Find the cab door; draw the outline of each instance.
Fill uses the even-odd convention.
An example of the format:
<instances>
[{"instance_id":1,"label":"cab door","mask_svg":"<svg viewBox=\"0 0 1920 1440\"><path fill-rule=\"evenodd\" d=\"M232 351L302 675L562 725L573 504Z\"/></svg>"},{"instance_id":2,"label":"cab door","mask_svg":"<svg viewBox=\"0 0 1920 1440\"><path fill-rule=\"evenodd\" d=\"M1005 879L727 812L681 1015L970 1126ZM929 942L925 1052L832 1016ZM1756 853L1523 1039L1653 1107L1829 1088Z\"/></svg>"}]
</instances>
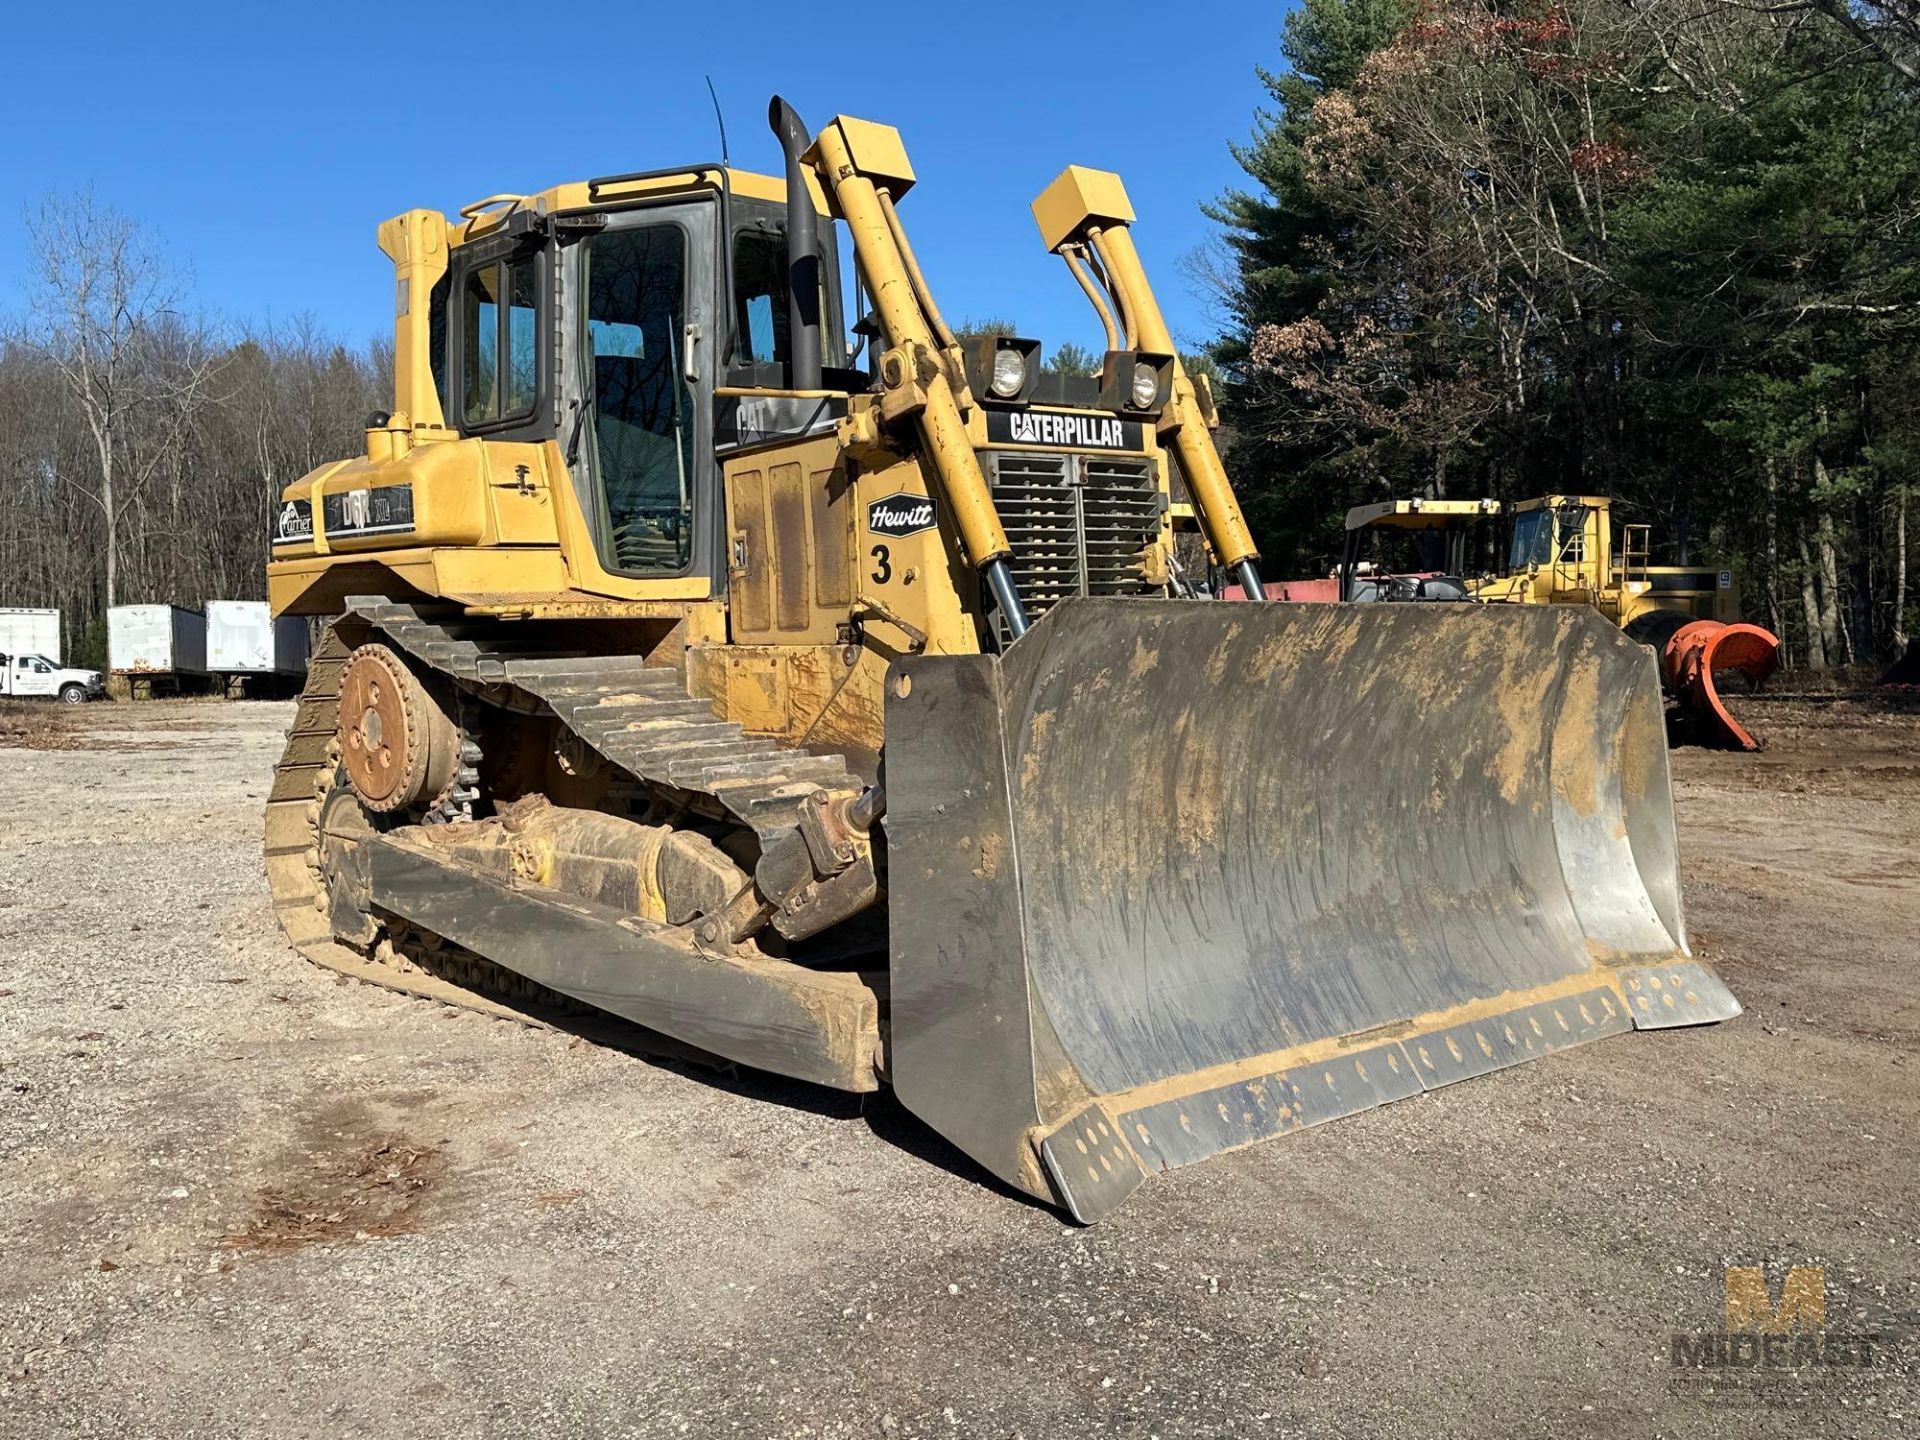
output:
<instances>
[{"instance_id":1,"label":"cab door","mask_svg":"<svg viewBox=\"0 0 1920 1440\"><path fill-rule=\"evenodd\" d=\"M21 696L51 696L54 692L54 680L53 667L40 656L21 656L16 659L14 694Z\"/></svg>"},{"instance_id":2,"label":"cab door","mask_svg":"<svg viewBox=\"0 0 1920 1440\"><path fill-rule=\"evenodd\" d=\"M709 599L724 571L712 432L712 396L716 363L715 320L719 268L715 253L716 195L619 211L569 245L562 269L573 361L562 369L568 422L563 428L563 454L574 481L575 513L563 516L563 543L574 586L594 593L641 599Z\"/></svg>"}]
</instances>

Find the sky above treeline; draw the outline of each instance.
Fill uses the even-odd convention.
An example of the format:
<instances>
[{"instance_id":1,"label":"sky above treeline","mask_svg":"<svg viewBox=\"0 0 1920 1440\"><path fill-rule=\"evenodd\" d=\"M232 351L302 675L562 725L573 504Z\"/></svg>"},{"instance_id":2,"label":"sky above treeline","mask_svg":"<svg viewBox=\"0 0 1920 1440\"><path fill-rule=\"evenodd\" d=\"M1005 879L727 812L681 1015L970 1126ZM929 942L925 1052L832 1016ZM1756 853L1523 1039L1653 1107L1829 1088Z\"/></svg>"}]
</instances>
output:
<instances>
[{"instance_id":1,"label":"sky above treeline","mask_svg":"<svg viewBox=\"0 0 1920 1440\"><path fill-rule=\"evenodd\" d=\"M1134 232L1177 338L1192 345L1213 333L1213 306L1179 263L1215 233L1199 207L1242 179L1228 144L1246 138L1265 96L1254 67L1276 64L1285 3L1218 3L1200 14L1156 4L860 8L784 4L572 6L110 4L89 8L83 28L61 7L25 6L8 20L9 90L0 172L0 313L19 311L29 270L23 214L48 194L85 189L140 221L191 274L194 300L229 321L254 323L311 314L325 331L356 344L389 329L392 272L373 242L376 222L415 205L452 211L482 195L716 157L720 145L704 76L713 76L735 166L779 173L779 153L765 121L768 96L783 93L811 126L840 111L898 125L919 178L901 213L949 319L1004 318L1047 345L1101 346L1097 323L1059 260L1043 251L1028 205L1069 162L1120 171L1139 215Z\"/></svg>"}]
</instances>

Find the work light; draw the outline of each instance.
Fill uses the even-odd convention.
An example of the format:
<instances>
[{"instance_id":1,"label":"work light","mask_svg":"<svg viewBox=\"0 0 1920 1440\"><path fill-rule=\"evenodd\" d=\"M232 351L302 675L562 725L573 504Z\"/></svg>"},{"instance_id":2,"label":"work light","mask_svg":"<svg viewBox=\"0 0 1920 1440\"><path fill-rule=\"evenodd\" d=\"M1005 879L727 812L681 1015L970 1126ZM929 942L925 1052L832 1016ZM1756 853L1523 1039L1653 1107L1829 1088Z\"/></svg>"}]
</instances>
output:
<instances>
[{"instance_id":1,"label":"work light","mask_svg":"<svg viewBox=\"0 0 1920 1440\"><path fill-rule=\"evenodd\" d=\"M1011 399L1017 396L1023 387L1026 375L1026 361L1019 351L1009 348L999 348L994 355L989 390L998 398Z\"/></svg>"},{"instance_id":2,"label":"work light","mask_svg":"<svg viewBox=\"0 0 1920 1440\"><path fill-rule=\"evenodd\" d=\"M1041 342L1009 335L978 336L968 343L966 358L967 378L975 392L990 400L1008 402L1020 402L1029 399L1039 378Z\"/></svg>"},{"instance_id":3,"label":"work light","mask_svg":"<svg viewBox=\"0 0 1920 1440\"><path fill-rule=\"evenodd\" d=\"M1156 414L1164 409L1170 396L1174 360L1171 355L1127 350L1114 350L1106 353L1101 373L1100 406L1105 409L1140 414Z\"/></svg>"}]
</instances>

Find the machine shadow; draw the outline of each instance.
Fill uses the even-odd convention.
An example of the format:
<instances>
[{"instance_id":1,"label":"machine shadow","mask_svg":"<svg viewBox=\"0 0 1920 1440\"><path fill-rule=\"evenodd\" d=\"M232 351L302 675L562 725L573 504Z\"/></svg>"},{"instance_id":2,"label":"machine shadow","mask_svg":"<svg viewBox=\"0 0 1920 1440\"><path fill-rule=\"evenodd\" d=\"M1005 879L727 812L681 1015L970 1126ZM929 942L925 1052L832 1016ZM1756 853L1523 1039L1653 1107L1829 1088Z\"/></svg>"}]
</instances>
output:
<instances>
[{"instance_id":1,"label":"machine shadow","mask_svg":"<svg viewBox=\"0 0 1920 1440\"><path fill-rule=\"evenodd\" d=\"M529 1012L554 1029L628 1055L652 1067L670 1071L735 1096L833 1120L862 1123L878 1139L916 1159L1006 1198L1050 1214L1053 1207L995 1176L904 1108L889 1087L866 1093L844 1092L740 1065L641 1026L615 1018L546 1012Z\"/></svg>"}]
</instances>

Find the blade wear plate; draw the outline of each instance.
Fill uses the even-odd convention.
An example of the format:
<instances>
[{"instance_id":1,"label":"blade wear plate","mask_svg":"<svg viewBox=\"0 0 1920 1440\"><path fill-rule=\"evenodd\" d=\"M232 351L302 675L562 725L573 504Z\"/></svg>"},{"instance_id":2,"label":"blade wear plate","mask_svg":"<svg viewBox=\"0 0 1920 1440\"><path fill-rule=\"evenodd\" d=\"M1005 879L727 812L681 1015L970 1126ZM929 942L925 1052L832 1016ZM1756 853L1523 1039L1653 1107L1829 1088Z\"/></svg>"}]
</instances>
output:
<instances>
[{"instance_id":1,"label":"blade wear plate","mask_svg":"<svg viewBox=\"0 0 1920 1440\"><path fill-rule=\"evenodd\" d=\"M1687 962L1660 700L1653 655L1585 608L1265 606L1077 599L1061 603L1002 657L911 657L898 662L887 713L894 1082L903 1102L1007 1181L1074 1206L1045 1138L1096 1101L1151 1171L1629 1028L1619 968ZM1532 1047L1488 1022L1558 1004L1569 1029ZM1304 1095L1314 1065L1376 1055L1338 1097ZM1155 1108L1193 1096L1187 1125ZM1271 1119L1253 1101L1260 1085L1273 1094ZM1425 1071L1411 1041L1431 1036ZM1290 1078L1304 1091L1278 1113Z\"/></svg>"}]
</instances>

